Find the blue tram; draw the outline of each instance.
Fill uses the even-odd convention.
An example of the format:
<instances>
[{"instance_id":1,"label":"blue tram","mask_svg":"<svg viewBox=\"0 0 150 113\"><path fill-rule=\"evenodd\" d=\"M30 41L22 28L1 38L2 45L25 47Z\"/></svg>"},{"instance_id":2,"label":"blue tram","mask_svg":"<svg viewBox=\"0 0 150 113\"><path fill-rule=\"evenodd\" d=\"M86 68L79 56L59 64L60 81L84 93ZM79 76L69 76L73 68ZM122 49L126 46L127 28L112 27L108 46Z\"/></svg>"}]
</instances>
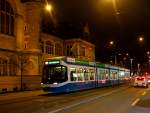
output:
<instances>
[{"instance_id":1,"label":"blue tram","mask_svg":"<svg viewBox=\"0 0 150 113\"><path fill-rule=\"evenodd\" d=\"M42 81L41 85L44 91L45 91L53 93L58 93L69 92L87 89L95 88L113 85L120 84L126 82L126 78L128 78L130 74L130 70L127 69L114 66L111 66L107 64L103 64L95 62L91 62L80 60L74 58L66 57L58 57L60 58L56 58L50 59L44 62L43 73L42 77Z\"/></svg>"}]
</instances>

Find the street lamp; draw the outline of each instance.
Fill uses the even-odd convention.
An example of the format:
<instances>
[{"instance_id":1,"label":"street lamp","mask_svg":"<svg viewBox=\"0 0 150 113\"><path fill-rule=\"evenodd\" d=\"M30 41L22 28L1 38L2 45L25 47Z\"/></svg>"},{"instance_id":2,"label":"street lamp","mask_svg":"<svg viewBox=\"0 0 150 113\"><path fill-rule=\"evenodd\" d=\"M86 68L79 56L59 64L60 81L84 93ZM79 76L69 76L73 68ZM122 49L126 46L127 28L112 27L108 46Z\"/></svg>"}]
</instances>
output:
<instances>
[{"instance_id":1,"label":"street lamp","mask_svg":"<svg viewBox=\"0 0 150 113\"><path fill-rule=\"evenodd\" d=\"M114 46L114 41L109 41L109 46L113 48ZM116 52L114 58L115 56L115 65L117 65L117 59Z\"/></svg>"},{"instance_id":2,"label":"street lamp","mask_svg":"<svg viewBox=\"0 0 150 113\"><path fill-rule=\"evenodd\" d=\"M57 21L54 14L54 7L50 4L47 2L45 6L44 5L45 10L49 13L50 17L50 18L55 26L57 22Z\"/></svg>"},{"instance_id":3,"label":"street lamp","mask_svg":"<svg viewBox=\"0 0 150 113\"><path fill-rule=\"evenodd\" d=\"M48 3L45 7L46 10L50 12L52 10L52 6L49 4Z\"/></svg>"},{"instance_id":4,"label":"street lamp","mask_svg":"<svg viewBox=\"0 0 150 113\"><path fill-rule=\"evenodd\" d=\"M132 67L133 59L131 57L130 62L131 65L130 70L130 77L132 73Z\"/></svg>"},{"instance_id":5,"label":"street lamp","mask_svg":"<svg viewBox=\"0 0 150 113\"><path fill-rule=\"evenodd\" d=\"M138 62L137 67L138 65L138 75L140 72L140 64Z\"/></svg>"},{"instance_id":6,"label":"street lamp","mask_svg":"<svg viewBox=\"0 0 150 113\"><path fill-rule=\"evenodd\" d=\"M150 70L150 51L149 50L146 52L148 56L148 66Z\"/></svg>"},{"instance_id":7,"label":"street lamp","mask_svg":"<svg viewBox=\"0 0 150 113\"><path fill-rule=\"evenodd\" d=\"M114 41L110 41L109 43L111 46L114 45Z\"/></svg>"},{"instance_id":8,"label":"street lamp","mask_svg":"<svg viewBox=\"0 0 150 113\"><path fill-rule=\"evenodd\" d=\"M147 55L150 55L150 51L147 51Z\"/></svg>"},{"instance_id":9,"label":"street lamp","mask_svg":"<svg viewBox=\"0 0 150 113\"><path fill-rule=\"evenodd\" d=\"M140 41L138 42L143 42L144 40L144 39L141 35L138 40Z\"/></svg>"}]
</instances>

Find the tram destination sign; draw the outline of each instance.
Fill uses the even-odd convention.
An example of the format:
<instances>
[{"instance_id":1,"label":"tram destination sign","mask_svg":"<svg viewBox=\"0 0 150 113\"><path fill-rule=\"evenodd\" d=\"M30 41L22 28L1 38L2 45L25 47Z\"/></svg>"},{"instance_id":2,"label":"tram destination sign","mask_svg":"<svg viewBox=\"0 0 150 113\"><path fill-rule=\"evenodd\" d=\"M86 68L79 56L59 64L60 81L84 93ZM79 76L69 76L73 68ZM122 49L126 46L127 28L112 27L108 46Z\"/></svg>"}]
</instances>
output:
<instances>
[{"instance_id":1,"label":"tram destination sign","mask_svg":"<svg viewBox=\"0 0 150 113\"><path fill-rule=\"evenodd\" d=\"M46 61L45 64L47 65L60 64L60 61L58 60L53 60L51 61Z\"/></svg>"}]
</instances>

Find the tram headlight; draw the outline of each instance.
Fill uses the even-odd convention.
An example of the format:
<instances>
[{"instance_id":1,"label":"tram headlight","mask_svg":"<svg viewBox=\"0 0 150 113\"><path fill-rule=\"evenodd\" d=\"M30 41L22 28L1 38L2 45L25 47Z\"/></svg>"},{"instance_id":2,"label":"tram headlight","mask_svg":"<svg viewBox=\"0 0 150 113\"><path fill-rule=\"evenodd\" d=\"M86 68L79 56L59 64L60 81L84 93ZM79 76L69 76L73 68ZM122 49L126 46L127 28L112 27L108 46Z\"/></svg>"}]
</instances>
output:
<instances>
[{"instance_id":1,"label":"tram headlight","mask_svg":"<svg viewBox=\"0 0 150 113\"><path fill-rule=\"evenodd\" d=\"M45 65L48 65L48 62L45 62Z\"/></svg>"},{"instance_id":2,"label":"tram headlight","mask_svg":"<svg viewBox=\"0 0 150 113\"><path fill-rule=\"evenodd\" d=\"M43 85L43 83L40 84Z\"/></svg>"},{"instance_id":3,"label":"tram headlight","mask_svg":"<svg viewBox=\"0 0 150 113\"><path fill-rule=\"evenodd\" d=\"M52 84L56 85L59 83L56 82Z\"/></svg>"}]
</instances>

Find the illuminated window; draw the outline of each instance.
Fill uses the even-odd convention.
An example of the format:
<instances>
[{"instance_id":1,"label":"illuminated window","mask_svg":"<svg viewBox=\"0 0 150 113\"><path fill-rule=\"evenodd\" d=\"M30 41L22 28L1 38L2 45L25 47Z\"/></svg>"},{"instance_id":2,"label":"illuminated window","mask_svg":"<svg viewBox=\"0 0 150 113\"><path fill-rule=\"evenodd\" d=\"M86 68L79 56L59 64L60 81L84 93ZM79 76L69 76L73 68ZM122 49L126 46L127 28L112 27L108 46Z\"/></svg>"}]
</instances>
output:
<instances>
[{"instance_id":1,"label":"illuminated window","mask_svg":"<svg viewBox=\"0 0 150 113\"><path fill-rule=\"evenodd\" d=\"M13 37L14 33L14 13L12 8L9 3L5 0L0 0L0 33L7 34L8 35L12 35Z\"/></svg>"},{"instance_id":2,"label":"illuminated window","mask_svg":"<svg viewBox=\"0 0 150 113\"><path fill-rule=\"evenodd\" d=\"M60 55L58 56L62 55L62 49L61 45L57 43L56 45L55 43L55 55Z\"/></svg>"},{"instance_id":3,"label":"illuminated window","mask_svg":"<svg viewBox=\"0 0 150 113\"><path fill-rule=\"evenodd\" d=\"M81 68L77 70L78 76L78 81L83 81L84 79L84 70Z\"/></svg>"},{"instance_id":4,"label":"illuminated window","mask_svg":"<svg viewBox=\"0 0 150 113\"><path fill-rule=\"evenodd\" d=\"M45 46L45 53L50 54L54 54L54 44L53 46L52 42L48 41L46 41Z\"/></svg>"},{"instance_id":5,"label":"illuminated window","mask_svg":"<svg viewBox=\"0 0 150 113\"><path fill-rule=\"evenodd\" d=\"M118 79L118 75L117 71L111 71L110 74L110 79Z\"/></svg>"},{"instance_id":6,"label":"illuminated window","mask_svg":"<svg viewBox=\"0 0 150 113\"><path fill-rule=\"evenodd\" d=\"M72 49L72 45L68 44L70 45L65 46L67 47L67 56L72 56L73 54Z\"/></svg>"},{"instance_id":7,"label":"illuminated window","mask_svg":"<svg viewBox=\"0 0 150 113\"><path fill-rule=\"evenodd\" d=\"M100 72L101 80L105 80L106 78L105 70L103 69L101 69Z\"/></svg>"},{"instance_id":8,"label":"illuminated window","mask_svg":"<svg viewBox=\"0 0 150 113\"><path fill-rule=\"evenodd\" d=\"M89 76L88 76L89 74L88 70L84 70L84 80L89 80Z\"/></svg>"},{"instance_id":9,"label":"illuminated window","mask_svg":"<svg viewBox=\"0 0 150 113\"><path fill-rule=\"evenodd\" d=\"M70 71L71 81L78 81L78 77L76 72L76 68L70 68Z\"/></svg>"},{"instance_id":10,"label":"illuminated window","mask_svg":"<svg viewBox=\"0 0 150 113\"><path fill-rule=\"evenodd\" d=\"M88 75L89 73L89 78L90 80L94 80L95 75L94 70L95 69L90 69Z\"/></svg>"}]
</instances>

